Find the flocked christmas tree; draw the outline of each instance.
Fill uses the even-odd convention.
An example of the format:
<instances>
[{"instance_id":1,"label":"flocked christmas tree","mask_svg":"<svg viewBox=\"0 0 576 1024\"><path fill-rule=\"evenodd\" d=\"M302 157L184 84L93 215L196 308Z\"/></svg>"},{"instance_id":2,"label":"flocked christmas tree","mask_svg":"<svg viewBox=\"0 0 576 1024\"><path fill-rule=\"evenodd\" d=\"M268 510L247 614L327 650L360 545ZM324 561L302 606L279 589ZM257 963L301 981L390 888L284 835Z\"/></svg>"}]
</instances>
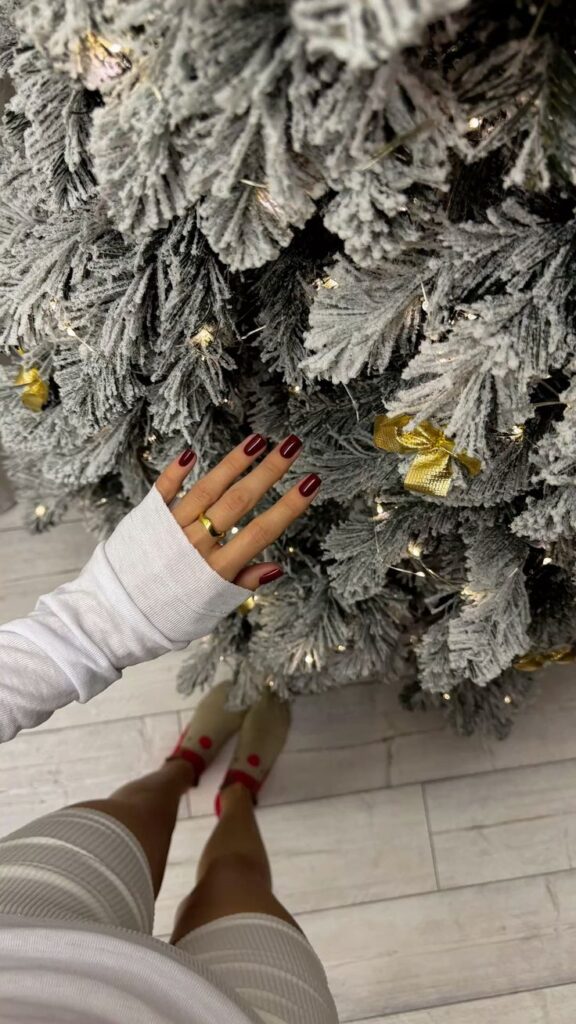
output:
<instances>
[{"instance_id":1,"label":"flocked christmas tree","mask_svg":"<svg viewBox=\"0 0 576 1024\"><path fill-rule=\"evenodd\" d=\"M324 486L309 514L268 554L284 563L287 575L247 613L231 615L184 667L182 689L208 681L220 658L230 660L241 701L251 701L272 676L280 692L308 692L373 676L400 689L406 706L439 705L462 731L485 727L502 736L533 685L530 669L548 660L570 659L576 636L576 319L576 22L567 0L0 0L0 70L11 88L0 131L0 342L4 354L0 430L10 473L35 528L56 523L70 500L79 500L101 536L145 493L157 472L189 442L199 452L199 473L251 429L277 440L292 430L306 441L297 471L318 470Z\"/></svg>"}]
</instances>

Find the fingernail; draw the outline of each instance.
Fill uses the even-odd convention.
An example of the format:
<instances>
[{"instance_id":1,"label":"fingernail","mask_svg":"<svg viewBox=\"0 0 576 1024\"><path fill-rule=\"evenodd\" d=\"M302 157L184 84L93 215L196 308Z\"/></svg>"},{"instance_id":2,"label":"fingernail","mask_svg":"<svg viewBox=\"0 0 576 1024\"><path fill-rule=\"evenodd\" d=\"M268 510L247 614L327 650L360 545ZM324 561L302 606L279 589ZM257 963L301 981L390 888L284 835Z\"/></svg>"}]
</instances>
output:
<instances>
[{"instance_id":1,"label":"fingernail","mask_svg":"<svg viewBox=\"0 0 576 1024\"><path fill-rule=\"evenodd\" d=\"M255 454L266 447L266 439L260 434L254 434L245 445L243 450L245 454L250 456Z\"/></svg>"},{"instance_id":2,"label":"fingernail","mask_svg":"<svg viewBox=\"0 0 576 1024\"><path fill-rule=\"evenodd\" d=\"M264 584L270 582L279 578L284 575L284 571L281 567L276 567L270 570L269 570L262 575L259 580L259 584Z\"/></svg>"},{"instance_id":3,"label":"fingernail","mask_svg":"<svg viewBox=\"0 0 576 1024\"><path fill-rule=\"evenodd\" d=\"M300 438L293 434L292 434L284 440L279 450L280 455L287 459L292 458L302 446L302 442Z\"/></svg>"},{"instance_id":4,"label":"fingernail","mask_svg":"<svg viewBox=\"0 0 576 1024\"><path fill-rule=\"evenodd\" d=\"M302 495L307 497L313 494L318 488L320 486L321 480L318 475L313 473L308 475L301 483L299 487L299 491Z\"/></svg>"},{"instance_id":5,"label":"fingernail","mask_svg":"<svg viewBox=\"0 0 576 1024\"><path fill-rule=\"evenodd\" d=\"M178 460L178 464L182 466L186 466L191 463L195 456L195 452L190 448L186 448Z\"/></svg>"}]
</instances>

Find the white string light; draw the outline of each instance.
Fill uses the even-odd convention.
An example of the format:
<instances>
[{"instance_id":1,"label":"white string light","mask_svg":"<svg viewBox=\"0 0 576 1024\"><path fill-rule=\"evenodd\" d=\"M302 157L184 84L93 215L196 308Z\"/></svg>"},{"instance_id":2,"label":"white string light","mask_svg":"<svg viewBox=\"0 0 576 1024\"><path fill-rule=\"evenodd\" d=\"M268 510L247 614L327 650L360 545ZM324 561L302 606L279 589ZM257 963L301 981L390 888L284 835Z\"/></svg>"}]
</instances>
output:
<instances>
[{"instance_id":1,"label":"white string light","mask_svg":"<svg viewBox=\"0 0 576 1024\"><path fill-rule=\"evenodd\" d=\"M444 700L446 701L450 701L451 700L451 696L450 693L446 692L445 691L442 695Z\"/></svg>"}]
</instances>

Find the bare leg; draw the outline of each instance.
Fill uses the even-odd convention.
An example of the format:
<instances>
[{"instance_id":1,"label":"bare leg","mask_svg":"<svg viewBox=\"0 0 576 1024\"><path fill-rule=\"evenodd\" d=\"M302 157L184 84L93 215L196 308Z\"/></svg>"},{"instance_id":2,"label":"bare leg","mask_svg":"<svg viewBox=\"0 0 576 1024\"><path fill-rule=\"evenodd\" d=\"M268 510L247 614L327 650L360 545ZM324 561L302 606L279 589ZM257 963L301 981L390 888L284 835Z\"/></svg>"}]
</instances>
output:
<instances>
[{"instance_id":1,"label":"bare leg","mask_svg":"<svg viewBox=\"0 0 576 1024\"><path fill-rule=\"evenodd\" d=\"M221 817L206 845L198 866L196 887L179 906L171 941L173 945L186 934L199 926L229 915L241 913L265 913L297 926L292 917L273 895L270 865L257 823L251 796L247 789L239 784L233 784L221 792Z\"/></svg>"},{"instance_id":2,"label":"bare leg","mask_svg":"<svg viewBox=\"0 0 576 1024\"><path fill-rule=\"evenodd\" d=\"M166 763L156 771L121 787L107 799L88 801L75 805L104 812L123 824L133 833L143 847L150 865L155 896L157 896L162 883L171 839L177 816L180 798L196 781L195 769L183 760L174 760Z\"/></svg>"}]
</instances>

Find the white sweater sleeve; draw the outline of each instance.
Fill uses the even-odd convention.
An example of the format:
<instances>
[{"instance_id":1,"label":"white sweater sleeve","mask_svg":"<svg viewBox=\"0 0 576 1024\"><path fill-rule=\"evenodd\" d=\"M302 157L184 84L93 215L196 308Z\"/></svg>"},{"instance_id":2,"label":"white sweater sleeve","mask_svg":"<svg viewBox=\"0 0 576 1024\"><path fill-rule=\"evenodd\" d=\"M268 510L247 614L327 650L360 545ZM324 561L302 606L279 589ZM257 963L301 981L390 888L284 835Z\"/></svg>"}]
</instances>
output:
<instances>
[{"instance_id":1,"label":"white sweater sleeve","mask_svg":"<svg viewBox=\"0 0 576 1024\"><path fill-rule=\"evenodd\" d=\"M0 627L0 743L10 739L23 728L30 728L46 720L58 708L72 701L86 702L119 678L124 667L155 658L168 651L183 648L193 640L210 632L223 617L240 605L251 592L221 578L189 542L154 486L144 500L122 520L108 540L98 546L78 577L40 598L32 614Z\"/></svg>"}]
</instances>

